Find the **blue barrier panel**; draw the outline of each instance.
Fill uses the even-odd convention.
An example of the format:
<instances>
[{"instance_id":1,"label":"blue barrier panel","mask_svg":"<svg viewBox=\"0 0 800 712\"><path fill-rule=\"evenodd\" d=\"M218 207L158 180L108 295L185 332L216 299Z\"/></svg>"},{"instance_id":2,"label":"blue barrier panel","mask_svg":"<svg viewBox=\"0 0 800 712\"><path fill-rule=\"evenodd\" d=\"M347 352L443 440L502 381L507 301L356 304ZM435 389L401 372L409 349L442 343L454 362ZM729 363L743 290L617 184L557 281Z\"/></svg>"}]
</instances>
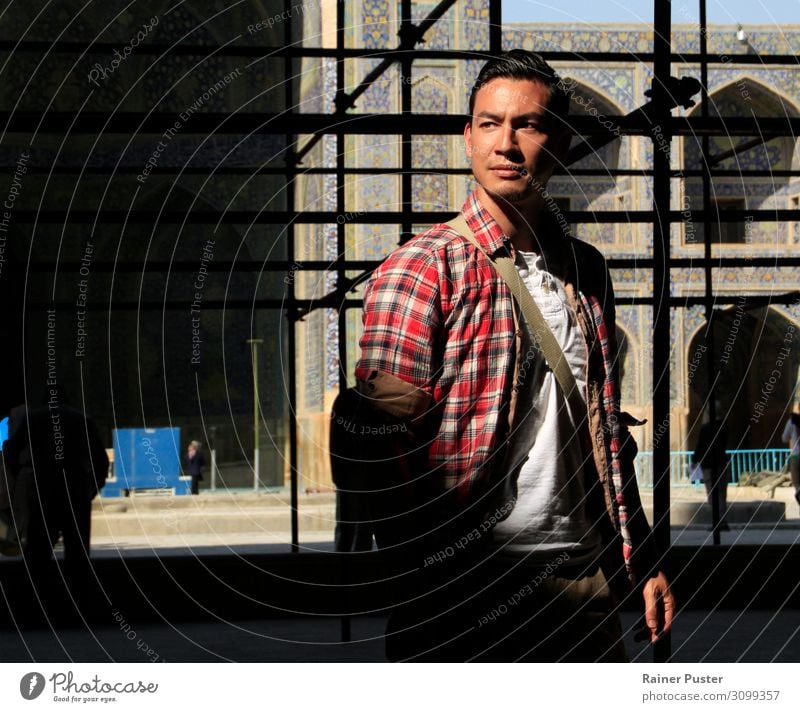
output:
<instances>
[{"instance_id":1,"label":"blue barrier panel","mask_svg":"<svg viewBox=\"0 0 800 712\"><path fill-rule=\"evenodd\" d=\"M168 494L189 495L191 491L191 478L181 476L180 448L180 428L157 428L153 429L114 429L113 434L114 458L114 476L107 481L101 492L102 497L119 497L131 491L145 490Z\"/></svg>"}]
</instances>

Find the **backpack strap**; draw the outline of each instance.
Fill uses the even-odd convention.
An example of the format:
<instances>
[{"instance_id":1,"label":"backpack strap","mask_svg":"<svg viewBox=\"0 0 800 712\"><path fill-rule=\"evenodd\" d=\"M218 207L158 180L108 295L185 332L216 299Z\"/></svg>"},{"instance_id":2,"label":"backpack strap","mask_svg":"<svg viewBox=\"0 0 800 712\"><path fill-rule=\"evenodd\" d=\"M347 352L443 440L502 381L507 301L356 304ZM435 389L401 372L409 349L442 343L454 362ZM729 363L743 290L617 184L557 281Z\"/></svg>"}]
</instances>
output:
<instances>
[{"instance_id":1,"label":"backpack strap","mask_svg":"<svg viewBox=\"0 0 800 712\"><path fill-rule=\"evenodd\" d=\"M505 255L492 258L480 244L462 214L444 223L466 238L482 252L507 284L518 303L525 318L533 344L541 353L564 393L575 419L581 418L586 406L564 353L531 294L525 285L511 257Z\"/></svg>"}]
</instances>

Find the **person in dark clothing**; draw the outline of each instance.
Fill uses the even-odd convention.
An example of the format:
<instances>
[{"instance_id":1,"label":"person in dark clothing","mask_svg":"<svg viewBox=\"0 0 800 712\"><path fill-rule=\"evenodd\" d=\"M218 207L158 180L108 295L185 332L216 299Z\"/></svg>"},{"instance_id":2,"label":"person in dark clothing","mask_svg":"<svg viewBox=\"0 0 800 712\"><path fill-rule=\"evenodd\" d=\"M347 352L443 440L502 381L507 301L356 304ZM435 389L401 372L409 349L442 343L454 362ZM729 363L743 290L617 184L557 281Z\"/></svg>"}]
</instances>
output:
<instances>
[{"instance_id":1,"label":"person in dark clothing","mask_svg":"<svg viewBox=\"0 0 800 712\"><path fill-rule=\"evenodd\" d=\"M185 474L191 476L191 494L196 496L199 492L199 483L203 478L202 472L205 465L205 458L201 449L201 442L194 440L189 443L187 450L187 455L184 461L184 470Z\"/></svg>"},{"instance_id":2,"label":"person in dark clothing","mask_svg":"<svg viewBox=\"0 0 800 712\"><path fill-rule=\"evenodd\" d=\"M331 469L333 482L336 488L336 519L334 539L336 552L347 552L370 551L373 546L373 521L369 498L369 483L365 481L361 468L357 466L360 456L358 439L353 437L352 431L353 425L347 422L343 414L348 413L357 405L354 394L348 389L339 394L334 402L331 420L330 437Z\"/></svg>"},{"instance_id":3,"label":"person in dark clothing","mask_svg":"<svg viewBox=\"0 0 800 712\"><path fill-rule=\"evenodd\" d=\"M800 405L798 405L790 416L785 425L782 435L782 440L789 445L790 451L789 456L788 467L796 501L800 504Z\"/></svg>"},{"instance_id":4,"label":"person in dark clothing","mask_svg":"<svg viewBox=\"0 0 800 712\"><path fill-rule=\"evenodd\" d=\"M705 423L700 430L696 448L692 458L692 463L700 465L703 473L703 479L709 504L712 509L712 521L719 522L719 530L728 530L728 525L724 518L727 511L727 485L729 469L729 459L726 452L728 440L728 434L724 421L717 419Z\"/></svg>"},{"instance_id":5,"label":"person in dark clothing","mask_svg":"<svg viewBox=\"0 0 800 712\"><path fill-rule=\"evenodd\" d=\"M22 550L28 572L37 598L45 605L47 598L56 596L54 585L63 580L70 595L80 609L87 593L91 575L90 550L91 502L105 482L109 460L93 419L67 404L63 391L55 387L48 389L43 406L35 408L18 407L12 411L9 426L9 437L3 449L6 466L13 474L16 490L15 499L25 511L27 522ZM60 537L64 541L64 564L63 577L55 578L54 546Z\"/></svg>"}]
</instances>

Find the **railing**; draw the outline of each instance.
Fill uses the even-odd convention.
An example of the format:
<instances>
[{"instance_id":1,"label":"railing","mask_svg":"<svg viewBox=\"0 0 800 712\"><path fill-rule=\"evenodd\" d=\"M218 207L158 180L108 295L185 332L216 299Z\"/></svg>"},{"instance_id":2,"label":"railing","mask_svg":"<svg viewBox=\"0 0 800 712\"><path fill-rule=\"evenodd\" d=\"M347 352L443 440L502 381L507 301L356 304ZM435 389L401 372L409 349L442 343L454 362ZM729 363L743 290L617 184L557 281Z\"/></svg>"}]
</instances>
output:
<instances>
[{"instance_id":1,"label":"railing","mask_svg":"<svg viewBox=\"0 0 800 712\"><path fill-rule=\"evenodd\" d=\"M789 449L769 449L765 450L741 450L727 451L731 458L731 466L733 478L733 482L738 483L742 474L766 471L779 472L785 467L790 453Z\"/></svg>"},{"instance_id":2,"label":"railing","mask_svg":"<svg viewBox=\"0 0 800 712\"><path fill-rule=\"evenodd\" d=\"M730 450L726 451L730 459L731 483L737 486L742 475L749 472L772 471L778 472L784 468L788 459L789 449L762 449L760 450ZM672 486L691 486L690 476L692 451L670 451L670 481ZM635 463L638 485L642 487L653 487L653 470L652 463L653 453L649 451L643 451L638 453Z\"/></svg>"}]
</instances>

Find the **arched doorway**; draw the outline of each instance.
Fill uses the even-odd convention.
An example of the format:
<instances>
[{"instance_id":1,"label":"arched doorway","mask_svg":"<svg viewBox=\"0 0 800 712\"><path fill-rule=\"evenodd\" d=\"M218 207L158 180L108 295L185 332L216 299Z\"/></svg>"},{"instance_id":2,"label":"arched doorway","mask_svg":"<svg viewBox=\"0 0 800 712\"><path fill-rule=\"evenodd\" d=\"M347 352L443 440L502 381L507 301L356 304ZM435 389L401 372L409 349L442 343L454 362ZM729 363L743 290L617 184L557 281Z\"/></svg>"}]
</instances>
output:
<instances>
[{"instance_id":1,"label":"arched doorway","mask_svg":"<svg viewBox=\"0 0 800 712\"><path fill-rule=\"evenodd\" d=\"M793 137L771 137L767 135L758 137L724 136L711 138L708 160L711 168L733 171L763 171L763 177L745 179L738 175L714 176L711 182L711 221L709 238L712 244L728 245L785 242L790 228L786 223L753 223L741 220L725 222L718 217L727 210L752 210L794 206L785 204L786 198L780 195L785 185L796 179L775 175L773 171L790 169L797 142ZM709 114L713 117L797 117L799 108L777 92L746 75L734 80L713 92L709 98ZM700 169L703 164L700 136L683 138L684 167L689 170ZM700 209L702 205L702 185L699 179L692 178L685 181L683 204L684 209ZM684 244L700 244L704 243L704 225L684 224ZM691 113L699 112L696 106Z\"/></svg>"},{"instance_id":2,"label":"arched doorway","mask_svg":"<svg viewBox=\"0 0 800 712\"><path fill-rule=\"evenodd\" d=\"M729 433L729 449L783 448L780 437L783 424L792 405L797 384L800 355L798 351L800 325L773 307L748 308L743 297L735 307L716 311L712 322L713 340L709 339L707 323L692 337L687 354L692 374L689 386L689 443L693 446L703 420L703 413L709 406L709 358L713 364L715 384L714 395L717 405L717 417L725 417Z\"/></svg>"}]
</instances>

